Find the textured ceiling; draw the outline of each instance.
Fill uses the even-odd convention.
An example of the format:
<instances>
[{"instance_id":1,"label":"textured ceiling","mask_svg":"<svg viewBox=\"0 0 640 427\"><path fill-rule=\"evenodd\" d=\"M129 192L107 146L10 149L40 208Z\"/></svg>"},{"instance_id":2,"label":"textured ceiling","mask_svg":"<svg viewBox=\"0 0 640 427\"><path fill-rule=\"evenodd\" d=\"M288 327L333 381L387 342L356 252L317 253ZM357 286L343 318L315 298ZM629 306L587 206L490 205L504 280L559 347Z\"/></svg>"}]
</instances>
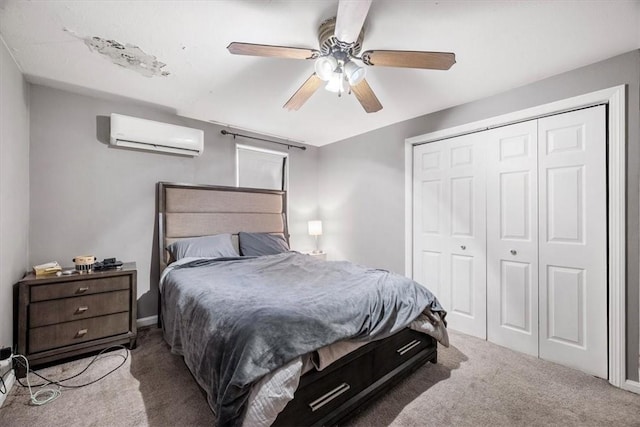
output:
<instances>
[{"instance_id":1,"label":"textured ceiling","mask_svg":"<svg viewBox=\"0 0 640 427\"><path fill-rule=\"evenodd\" d=\"M118 95L169 108L179 115L287 138L313 145L322 145L448 107L472 101L620 54L640 47L640 1L462 1L374 0L365 25L364 50L379 49L419 50L456 52L457 63L448 72L369 66L367 79L384 107L378 113L366 114L354 96L338 96L321 89L298 111L290 112L281 107L313 71L313 61L229 55L225 47L232 41L317 48L317 28L321 21L335 15L338 1L249 1L22 1L0 0L0 34L29 81L73 90ZM113 62L108 52L121 47L141 58L144 64L126 68Z\"/></svg>"}]
</instances>

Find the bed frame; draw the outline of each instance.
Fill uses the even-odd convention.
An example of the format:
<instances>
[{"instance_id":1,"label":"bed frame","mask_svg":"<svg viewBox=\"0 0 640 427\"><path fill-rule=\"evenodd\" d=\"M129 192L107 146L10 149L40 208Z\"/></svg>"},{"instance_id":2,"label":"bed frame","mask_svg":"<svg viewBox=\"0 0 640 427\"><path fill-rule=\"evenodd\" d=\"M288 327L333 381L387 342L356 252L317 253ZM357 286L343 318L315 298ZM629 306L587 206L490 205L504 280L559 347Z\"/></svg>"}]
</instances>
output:
<instances>
[{"instance_id":1,"label":"bed frame","mask_svg":"<svg viewBox=\"0 0 640 427\"><path fill-rule=\"evenodd\" d=\"M274 426L334 425L354 415L368 403L391 388L395 384L428 361L437 363L437 342L430 336L407 329L390 337L370 343L345 356L322 371L313 370L303 375L294 397L276 419ZM240 231L251 232L282 233L288 243L286 192L271 190L159 182L157 188L159 263L161 272L171 261L165 247L178 239L223 233L231 233L237 249L237 236ZM161 312L159 303L159 320Z\"/></svg>"}]
</instances>

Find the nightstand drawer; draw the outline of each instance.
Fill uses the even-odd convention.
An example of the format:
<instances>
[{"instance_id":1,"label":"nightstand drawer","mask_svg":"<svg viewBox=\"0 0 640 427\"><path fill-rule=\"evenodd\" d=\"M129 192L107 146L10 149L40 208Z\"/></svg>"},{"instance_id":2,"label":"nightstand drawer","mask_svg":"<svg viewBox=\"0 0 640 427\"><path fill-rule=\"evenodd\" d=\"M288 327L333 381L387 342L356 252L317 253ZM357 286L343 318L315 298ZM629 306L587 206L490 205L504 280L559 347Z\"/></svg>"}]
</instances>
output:
<instances>
[{"instance_id":1,"label":"nightstand drawer","mask_svg":"<svg viewBox=\"0 0 640 427\"><path fill-rule=\"evenodd\" d=\"M130 314L126 312L96 317L75 321L29 329L29 353L34 353L64 346L115 335L127 333L129 329Z\"/></svg>"},{"instance_id":2,"label":"nightstand drawer","mask_svg":"<svg viewBox=\"0 0 640 427\"><path fill-rule=\"evenodd\" d=\"M75 296L79 296L130 288L130 280L128 276L117 276L113 277L109 277L84 280L76 280L65 283L59 283L36 286L31 287L31 302L42 301Z\"/></svg>"},{"instance_id":3,"label":"nightstand drawer","mask_svg":"<svg viewBox=\"0 0 640 427\"><path fill-rule=\"evenodd\" d=\"M128 311L130 302L129 290L122 290L96 295L91 295L32 303L29 309L29 327L34 328L63 322L67 322L87 318Z\"/></svg>"}]
</instances>

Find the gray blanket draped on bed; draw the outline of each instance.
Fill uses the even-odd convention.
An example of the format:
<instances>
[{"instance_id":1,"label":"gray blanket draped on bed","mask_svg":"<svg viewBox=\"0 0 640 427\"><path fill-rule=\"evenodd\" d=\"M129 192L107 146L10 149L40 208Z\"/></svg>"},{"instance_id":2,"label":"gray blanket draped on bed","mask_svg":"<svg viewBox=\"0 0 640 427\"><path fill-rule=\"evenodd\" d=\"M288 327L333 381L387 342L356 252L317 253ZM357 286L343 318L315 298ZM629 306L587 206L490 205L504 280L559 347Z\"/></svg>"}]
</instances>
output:
<instances>
[{"instance_id":1,"label":"gray blanket draped on bed","mask_svg":"<svg viewBox=\"0 0 640 427\"><path fill-rule=\"evenodd\" d=\"M163 305L165 337L173 351L184 356L187 365L198 382L207 392L209 404L215 410L219 427L241 425L251 387L263 376L297 357L338 341L349 339L363 340L380 339L400 331L424 310L445 313L434 295L424 287L409 279L386 271L366 268L347 262L326 262L294 252L255 258L200 260L181 265L167 275L163 284Z\"/></svg>"}]
</instances>

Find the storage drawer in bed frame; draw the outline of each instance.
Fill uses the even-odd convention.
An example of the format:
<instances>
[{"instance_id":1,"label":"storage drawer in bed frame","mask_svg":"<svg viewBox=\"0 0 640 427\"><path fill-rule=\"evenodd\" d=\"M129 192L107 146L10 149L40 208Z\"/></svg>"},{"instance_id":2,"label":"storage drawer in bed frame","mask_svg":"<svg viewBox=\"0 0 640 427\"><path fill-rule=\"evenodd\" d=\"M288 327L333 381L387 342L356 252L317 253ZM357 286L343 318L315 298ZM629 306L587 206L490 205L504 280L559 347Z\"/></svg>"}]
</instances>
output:
<instances>
[{"instance_id":1,"label":"storage drawer in bed frame","mask_svg":"<svg viewBox=\"0 0 640 427\"><path fill-rule=\"evenodd\" d=\"M432 337L409 329L405 329L395 335L384 340L374 342L362 347L321 371L311 371L303 376L292 400L279 415L273 426L331 425L353 415L369 401L387 390L398 381L412 372L427 361L437 362L437 343Z\"/></svg>"}]
</instances>

